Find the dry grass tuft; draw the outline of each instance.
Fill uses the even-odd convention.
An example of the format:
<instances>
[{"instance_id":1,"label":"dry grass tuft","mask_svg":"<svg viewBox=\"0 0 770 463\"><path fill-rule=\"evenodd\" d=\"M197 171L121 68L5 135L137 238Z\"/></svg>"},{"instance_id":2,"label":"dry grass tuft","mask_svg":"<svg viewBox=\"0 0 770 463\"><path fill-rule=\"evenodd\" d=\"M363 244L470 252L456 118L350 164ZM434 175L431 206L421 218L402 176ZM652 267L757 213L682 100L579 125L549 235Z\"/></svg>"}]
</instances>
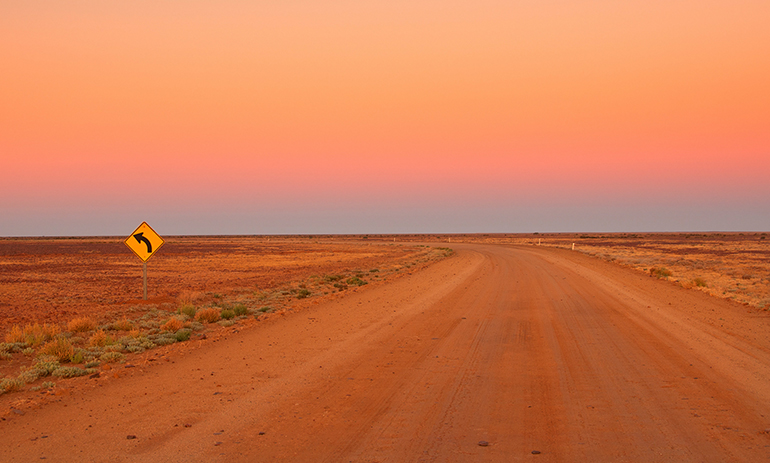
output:
<instances>
[{"instance_id":1,"label":"dry grass tuft","mask_svg":"<svg viewBox=\"0 0 770 463\"><path fill-rule=\"evenodd\" d=\"M220 316L220 311L215 308L207 308L201 310L197 312L196 316L196 320L203 323L213 323L219 320Z\"/></svg>"},{"instance_id":2,"label":"dry grass tuft","mask_svg":"<svg viewBox=\"0 0 770 463\"><path fill-rule=\"evenodd\" d=\"M61 337L47 343L40 349L40 353L44 355L49 355L57 358L60 362L69 361L73 356L75 352L73 347L69 340Z\"/></svg>"},{"instance_id":3,"label":"dry grass tuft","mask_svg":"<svg viewBox=\"0 0 770 463\"><path fill-rule=\"evenodd\" d=\"M672 276L672 272L667 269L662 267L658 268L654 267L650 269L650 275L656 277L660 279L665 279L671 276Z\"/></svg>"},{"instance_id":4,"label":"dry grass tuft","mask_svg":"<svg viewBox=\"0 0 770 463\"><path fill-rule=\"evenodd\" d=\"M174 332L174 333L183 328L184 324L182 321L176 318L171 318L160 327L161 330L170 332Z\"/></svg>"},{"instance_id":5,"label":"dry grass tuft","mask_svg":"<svg viewBox=\"0 0 770 463\"><path fill-rule=\"evenodd\" d=\"M13 343L26 343L33 346L36 346L50 340L60 332L59 326L47 323L42 325L35 323L34 325L28 324L22 328L17 325L14 325L5 337L6 342Z\"/></svg>"},{"instance_id":6,"label":"dry grass tuft","mask_svg":"<svg viewBox=\"0 0 770 463\"><path fill-rule=\"evenodd\" d=\"M95 321L88 317L79 317L70 321L67 325L67 330L73 332L85 332L93 330L97 327Z\"/></svg>"},{"instance_id":7,"label":"dry grass tuft","mask_svg":"<svg viewBox=\"0 0 770 463\"><path fill-rule=\"evenodd\" d=\"M98 330L90 337L89 342L89 346L94 347L103 347L111 343L112 340L111 337L106 334L104 330Z\"/></svg>"},{"instance_id":8,"label":"dry grass tuft","mask_svg":"<svg viewBox=\"0 0 770 463\"><path fill-rule=\"evenodd\" d=\"M24 334L22 329L18 325L14 325L5 336L5 342L10 343L21 343L26 342Z\"/></svg>"},{"instance_id":9,"label":"dry grass tuft","mask_svg":"<svg viewBox=\"0 0 770 463\"><path fill-rule=\"evenodd\" d=\"M134 326L133 322L125 318L113 323L111 326L112 329L118 331L130 331L134 330Z\"/></svg>"}]
</instances>

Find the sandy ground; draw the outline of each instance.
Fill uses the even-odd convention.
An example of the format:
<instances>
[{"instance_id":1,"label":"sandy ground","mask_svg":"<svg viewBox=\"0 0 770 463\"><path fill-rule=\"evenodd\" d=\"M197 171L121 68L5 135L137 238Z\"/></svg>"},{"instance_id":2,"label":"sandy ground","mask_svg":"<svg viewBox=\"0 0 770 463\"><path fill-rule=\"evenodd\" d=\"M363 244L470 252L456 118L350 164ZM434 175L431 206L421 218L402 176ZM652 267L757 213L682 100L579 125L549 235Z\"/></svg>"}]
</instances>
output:
<instances>
[{"instance_id":1,"label":"sandy ground","mask_svg":"<svg viewBox=\"0 0 770 463\"><path fill-rule=\"evenodd\" d=\"M73 378L46 403L13 403L13 393L0 397L7 413L0 422L0 461L251 461L581 461L766 461L770 456L770 324L767 316L735 302L723 300L579 253L561 249L463 244L453 246L457 254L412 274L262 322L219 332L220 336L149 351L142 363L120 365L94 378Z\"/></svg>"}]
</instances>

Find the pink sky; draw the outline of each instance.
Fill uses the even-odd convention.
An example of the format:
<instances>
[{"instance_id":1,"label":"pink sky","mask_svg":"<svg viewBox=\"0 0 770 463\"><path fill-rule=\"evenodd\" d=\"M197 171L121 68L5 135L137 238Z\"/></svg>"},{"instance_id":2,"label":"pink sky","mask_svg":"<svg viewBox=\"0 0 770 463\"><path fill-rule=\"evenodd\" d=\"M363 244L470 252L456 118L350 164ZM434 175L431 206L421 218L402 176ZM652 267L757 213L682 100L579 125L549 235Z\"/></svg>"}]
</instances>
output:
<instances>
[{"instance_id":1,"label":"pink sky","mask_svg":"<svg viewBox=\"0 0 770 463\"><path fill-rule=\"evenodd\" d=\"M263 2L85 1L75 5L46 1L0 4L0 235L126 234L145 219L160 233L327 233L523 231L769 230L770 220L770 3L755 1L609 2L477 1L308 2L287 0L264 7Z\"/></svg>"}]
</instances>

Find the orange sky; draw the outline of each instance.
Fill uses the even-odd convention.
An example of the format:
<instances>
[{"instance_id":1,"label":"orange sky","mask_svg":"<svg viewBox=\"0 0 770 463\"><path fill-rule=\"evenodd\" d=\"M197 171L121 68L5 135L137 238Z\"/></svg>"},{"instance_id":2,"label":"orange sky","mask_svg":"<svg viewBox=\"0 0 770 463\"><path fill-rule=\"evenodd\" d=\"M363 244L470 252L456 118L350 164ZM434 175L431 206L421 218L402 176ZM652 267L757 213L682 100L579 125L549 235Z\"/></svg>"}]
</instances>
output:
<instances>
[{"instance_id":1,"label":"orange sky","mask_svg":"<svg viewBox=\"0 0 770 463\"><path fill-rule=\"evenodd\" d=\"M459 1L317 2L288 0L279 2L140 1L136 2L4 2L0 14L0 234L121 234L145 219L170 233L277 233L455 231L770 229L770 3L757 1L584 1ZM383 213L382 229L370 229L378 210Z\"/></svg>"}]
</instances>

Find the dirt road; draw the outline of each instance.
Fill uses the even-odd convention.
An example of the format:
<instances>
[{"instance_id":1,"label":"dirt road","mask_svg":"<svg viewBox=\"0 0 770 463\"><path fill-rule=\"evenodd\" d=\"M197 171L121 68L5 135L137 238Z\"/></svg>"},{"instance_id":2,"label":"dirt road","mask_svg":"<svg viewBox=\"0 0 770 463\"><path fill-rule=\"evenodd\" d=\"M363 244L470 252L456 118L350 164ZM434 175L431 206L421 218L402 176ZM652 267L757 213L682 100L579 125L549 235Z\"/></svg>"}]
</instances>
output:
<instances>
[{"instance_id":1,"label":"dirt road","mask_svg":"<svg viewBox=\"0 0 770 463\"><path fill-rule=\"evenodd\" d=\"M456 245L456 255L415 274L283 317L277 317L222 338L190 343L185 352L171 351L153 362L114 370L121 378L84 379L57 401L13 415L0 423L0 461L187 461L407 462L518 461L768 461L770 451L770 320L761 313L573 252L533 247Z\"/></svg>"}]
</instances>

